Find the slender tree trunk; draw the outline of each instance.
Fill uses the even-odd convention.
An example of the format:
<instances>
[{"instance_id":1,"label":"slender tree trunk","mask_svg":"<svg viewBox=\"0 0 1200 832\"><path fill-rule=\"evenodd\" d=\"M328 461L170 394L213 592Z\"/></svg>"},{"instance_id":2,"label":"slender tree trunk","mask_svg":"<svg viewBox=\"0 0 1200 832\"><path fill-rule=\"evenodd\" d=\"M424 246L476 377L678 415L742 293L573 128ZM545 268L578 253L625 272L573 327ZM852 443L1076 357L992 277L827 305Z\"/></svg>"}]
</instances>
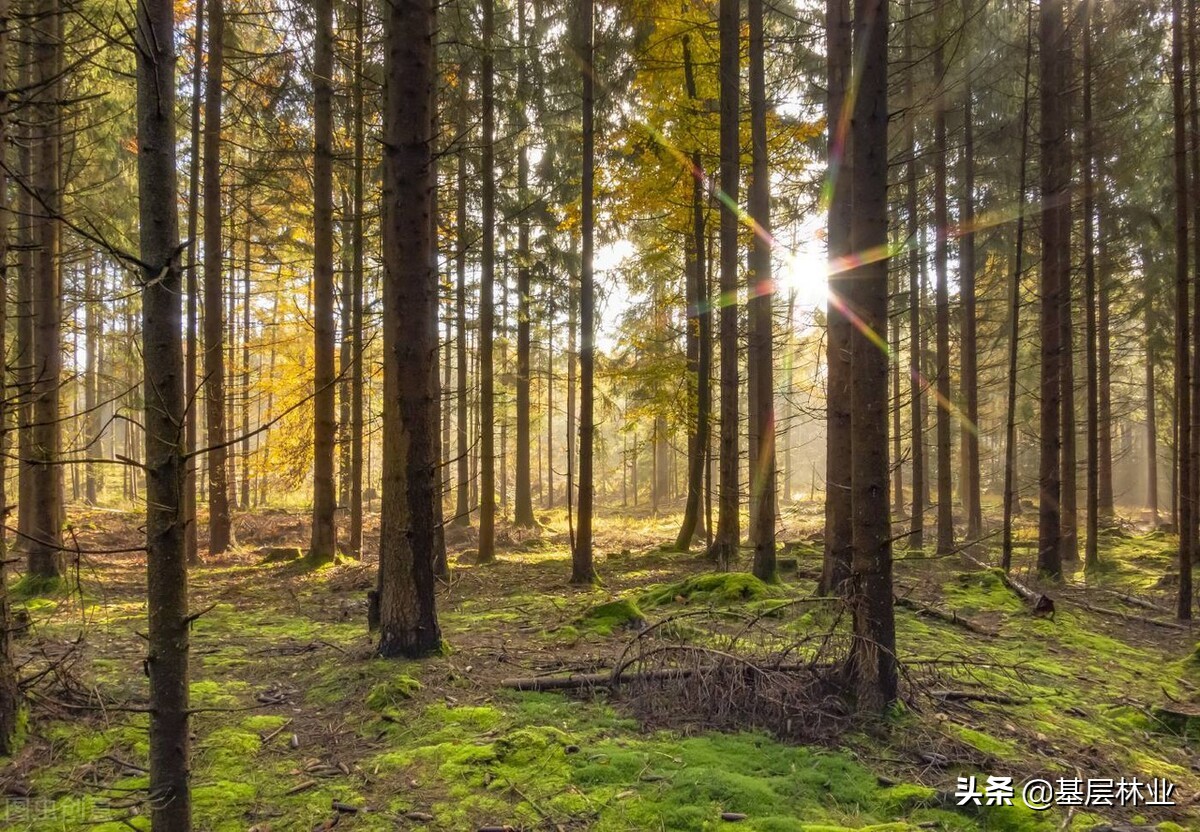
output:
<instances>
[{"instance_id":1,"label":"slender tree trunk","mask_svg":"<svg viewBox=\"0 0 1200 832\"><path fill-rule=\"evenodd\" d=\"M888 310L888 258L880 257L855 268L849 288L849 303L861 316L863 329L852 331L851 427L854 438L852 463L853 547L850 600L854 623L852 658L859 709L879 712L897 697L898 677L893 606L891 535L888 490L888 355L876 344L886 331ZM888 0L855 0L854 25L854 55L858 67L858 92L854 101L852 153L852 200L855 207L851 235L853 251L885 251L887 243L887 179L888 157L887 56Z\"/></svg>"},{"instance_id":2,"label":"slender tree trunk","mask_svg":"<svg viewBox=\"0 0 1200 832\"><path fill-rule=\"evenodd\" d=\"M31 575L50 578L62 575L63 498L58 460L61 442L59 414L62 362L61 337L61 228L59 218L61 211L61 85L62 43L59 33L62 11L60 0L39 0L37 18L32 23L34 74L38 89L35 100L33 189L35 193L34 242L39 247L32 289L33 342L32 347L31 480L29 496L33 503L29 529L28 568Z\"/></svg>"},{"instance_id":3,"label":"slender tree trunk","mask_svg":"<svg viewBox=\"0 0 1200 832\"><path fill-rule=\"evenodd\" d=\"M190 148L187 235L185 389L186 407L185 445L188 455L195 454L198 448L198 424L197 377L199 342L199 283L197 255L197 241L200 206L201 124L205 10L205 0L196 0L193 48L192 97L190 104ZM190 455L186 461L184 507L186 559L189 564L199 565L197 509L197 458Z\"/></svg>"},{"instance_id":4,"label":"slender tree trunk","mask_svg":"<svg viewBox=\"0 0 1200 832\"><path fill-rule=\"evenodd\" d=\"M314 0L315 27L313 69L314 111L313 160L314 204L314 264L313 268L314 332L314 418L313 451L314 455L312 529L309 553L310 564L330 563L336 555L336 493L334 479L334 452L336 437L335 398L336 394L333 252L333 201L332 184L333 150L332 82L334 41L332 0Z\"/></svg>"},{"instance_id":5,"label":"slender tree trunk","mask_svg":"<svg viewBox=\"0 0 1200 832\"><path fill-rule=\"evenodd\" d=\"M1003 507L1002 566L1006 572L1011 568L1013 543L1013 517L1018 508L1016 479L1017 455L1016 407L1022 277L1025 239L1025 216L1029 137L1031 69L1033 48L1033 0L1028 0L1026 15L1026 46L1023 93L1021 115L1021 141L1017 223L1013 270L1010 283L1008 359L1006 409L1005 461Z\"/></svg>"},{"instance_id":6,"label":"slender tree trunk","mask_svg":"<svg viewBox=\"0 0 1200 832\"><path fill-rule=\"evenodd\" d=\"M338 224L340 239L340 283L338 303L338 364L337 401L338 409L337 442L338 469L337 480L337 505L339 513L347 510L350 502L351 460L351 424L352 372L354 345L352 332L353 262L353 236L350 218L352 213L349 195L344 188L341 193L341 220Z\"/></svg>"},{"instance_id":7,"label":"slender tree trunk","mask_svg":"<svg viewBox=\"0 0 1200 832\"><path fill-rule=\"evenodd\" d=\"M480 423L478 435L480 462L478 559L482 564L495 560L495 432L494 338L495 228L495 179L494 24L494 0L482 0L483 30L481 81L482 102L481 175L483 237L482 241L479 325L479 350L480 372L479 401Z\"/></svg>"},{"instance_id":8,"label":"slender tree trunk","mask_svg":"<svg viewBox=\"0 0 1200 832\"><path fill-rule=\"evenodd\" d=\"M18 276L16 298L16 356L9 361L15 364L14 381L16 386L18 463L18 518L16 548L25 552L29 551L33 500L31 490L33 478L32 433L33 335L32 289L34 280L36 245L34 238L34 202L30 188L19 188L16 195L17 225L17 258ZM22 178L27 182L33 182L33 128L30 120L18 123L17 159ZM33 86L33 39L29 37L18 38L18 84L27 89ZM36 8L35 0L30 0L30 4L22 10Z\"/></svg>"},{"instance_id":9,"label":"slender tree trunk","mask_svg":"<svg viewBox=\"0 0 1200 832\"><path fill-rule=\"evenodd\" d=\"M934 266L935 273L936 361L935 381L937 390L936 429L937 441L937 554L947 554L955 550L954 532L951 448L950 369L948 269L949 241L949 224L947 206L947 110L943 38L947 30L944 0L937 0L935 7L936 43L933 54L933 71L936 87L934 95L935 122L934 127L934 231L935 235Z\"/></svg>"},{"instance_id":10,"label":"slender tree trunk","mask_svg":"<svg viewBox=\"0 0 1200 832\"><path fill-rule=\"evenodd\" d=\"M519 141L518 160L518 193L519 207L518 226L517 301L516 440L514 525L532 528L535 524L532 500L530 450L530 376L531 370L530 351L531 303L530 228L529 160L525 136ZM526 103L528 96L528 65L533 58L526 21L526 0L517 0L519 45L521 51L518 61L517 100ZM529 128L522 108L518 120L518 127L524 135Z\"/></svg>"},{"instance_id":11,"label":"slender tree trunk","mask_svg":"<svg viewBox=\"0 0 1200 832\"><path fill-rule=\"evenodd\" d=\"M594 425L595 308L594 301L593 268L595 131L594 124L594 0L579 0L579 29L582 90L582 200L581 223L582 249L580 289L580 384L578 518L572 558L572 584L589 584L597 581L593 560L592 528L594 491L593 475Z\"/></svg>"},{"instance_id":12,"label":"slender tree trunk","mask_svg":"<svg viewBox=\"0 0 1200 832\"><path fill-rule=\"evenodd\" d=\"M739 47L740 25L738 0L719 0L720 148L720 187L724 204L720 213L720 346L721 353L720 470L717 531L709 556L723 570L728 570L736 558L740 541L739 494L738 410L739 406L737 274L738 267L739 133L739 100L740 94Z\"/></svg>"},{"instance_id":13,"label":"slender tree trunk","mask_svg":"<svg viewBox=\"0 0 1200 832\"><path fill-rule=\"evenodd\" d=\"M1095 187L1094 176L1095 154L1092 91L1093 72L1092 57L1092 0L1083 0L1081 25L1082 29L1083 143L1081 163L1083 177L1083 229L1086 329L1085 351L1087 384L1086 473L1086 519L1085 566L1090 569L1099 564L1098 548L1100 504L1098 333L1097 329L1095 243Z\"/></svg>"},{"instance_id":14,"label":"slender tree trunk","mask_svg":"<svg viewBox=\"0 0 1200 832\"><path fill-rule=\"evenodd\" d=\"M577 446L577 402L579 389L578 382L580 356L578 351L579 323L580 283L568 276L567 351L567 380L565 421L566 477L566 485L564 501L570 517L574 503L575 479L575 465Z\"/></svg>"},{"instance_id":15,"label":"slender tree trunk","mask_svg":"<svg viewBox=\"0 0 1200 832\"><path fill-rule=\"evenodd\" d=\"M553 448L554 448L554 343L554 295L552 290L548 290L548 323L546 361L547 424L546 429L546 478L545 501L546 509L553 509L555 505ZM569 349L567 355L570 376L569 389L574 391L574 364L575 358L573 349ZM570 502L569 486L568 488L568 502ZM570 438L568 425L568 443ZM572 322L572 338L574 330Z\"/></svg>"},{"instance_id":16,"label":"slender tree trunk","mask_svg":"<svg viewBox=\"0 0 1200 832\"><path fill-rule=\"evenodd\" d=\"M755 514L751 519L755 552L752 572L762 580L776 580L776 463L774 406L771 247L770 190L767 138L767 98L765 82L765 57L763 0L748 0L750 69L749 76L752 146L753 153L752 179L749 191L749 212L755 223L750 260L750 317L755 322L750 347L750 362L757 367L757 381L755 390L757 425L757 451L752 460L751 485Z\"/></svg>"},{"instance_id":17,"label":"slender tree trunk","mask_svg":"<svg viewBox=\"0 0 1200 832\"><path fill-rule=\"evenodd\" d=\"M827 231L829 267L829 300L827 312L826 455L825 543L822 574L819 586L820 594L843 593L850 574L853 529L852 518L851 470L845 461L851 459L853 440L850 424L850 344L851 326L846 301L850 280L846 257L851 253L850 230L852 215L852 142L848 96L851 71L851 17L849 0L827 0L826 15L828 96L827 101L827 191L830 195Z\"/></svg>"},{"instance_id":18,"label":"slender tree trunk","mask_svg":"<svg viewBox=\"0 0 1200 832\"><path fill-rule=\"evenodd\" d=\"M250 421L251 305L252 301L250 284L252 275L250 233L247 227L247 235L243 243L244 254L242 323L241 342L242 349L241 372L241 454L242 458L241 503L245 510L250 510L251 490L250 456L251 452Z\"/></svg>"},{"instance_id":19,"label":"slender tree trunk","mask_svg":"<svg viewBox=\"0 0 1200 832\"><path fill-rule=\"evenodd\" d=\"M976 304L975 209L975 155L973 113L973 91L968 77L964 98L964 171L962 221L965 231L959 238L960 292L962 299L961 370L961 387L965 413L961 433L961 450L964 460L965 477L963 482L964 506L967 522L966 538L973 543L981 538L982 530L979 436L977 320ZM964 12L966 19L971 17L971 3L967 3Z\"/></svg>"},{"instance_id":20,"label":"slender tree trunk","mask_svg":"<svg viewBox=\"0 0 1200 832\"><path fill-rule=\"evenodd\" d=\"M352 96L353 118L353 150L354 156L352 208L353 265L351 312L353 337L351 377L351 460L349 549L355 556L361 556L363 545L364 357L366 339L364 333L364 277L365 273L364 190L365 169L364 86L364 42L365 34L364 7L366 0L355 0L354 83Z\"/></svg>"},{"instance_id":21,"label":"slender tree trunk","mask_svg":"<svg viewBox=\"0 0 1200 832\"><path fill-rule=\"evenodd\" d=\"M379 571L380 655L416 658L441 650L441 636L436 614L434 565L436 480L436 412L429 399L437 366L435 315L437 303L437 276L432 264L434 249L431 219L435 178L430 106L436 77L432 4L425 0L394 0L385 14L384 197L384 381L385 387L383 480Z\"/></svg>"},{"instance_id":22,"label":"slender tree trunk","mask_svg":"<svg viewBox=\"0 0 1200 832\"><path fill-rule=\"evenodd\" d=\"M89 459L96 455L90 450L97 438L95 431L97 423L95 412L98 405L97 394L98 367L96 360L97 338L97 323L101 315L97 314L100 304L95 282L92 255L87 255L84 260L85 353L84 382L85 433ZM85 499L88 505L96 506L98 497L95 465L89 461L85 465ZM0 229L0 244L7 254L7 225ZM0 172L0 186L3 186L3 174ZM0 43L6 36L0 31ZM0 261L0 270L4 269L3 261Z\"/></svg>"},{"instance_id":23,"label":"slender tree trunk","mask_svg":"<svg viewBox=\"0 0 1200 832\"><path fill-rule=\"evenodd\" d=\"M1188 265L1188 181L1184 100L1183 19L1182 0L1172 0L1172 91L1174 123L1175 225L1176 247L1175 284L1175 403L1177 484L1175 488L1179 539L1178 558L1180 577L1176 616L1185 620L1192 618L1192 532L1190 396L1189 274Z\"/></svg>"},{"instance_id":24,"label":"slender tree trunk","mask_svg":"<svg viewBox=\"0 0 1200 832\"><path fill-rule=\"evenodd\" d=\"M1190 331L1192 339L1200 332L1200 108L1200 98L1197 88L1200 59L1197 48L1198 26L1196 0L1187 0L1187 14L1190 138L1192 233L1191 241L1193 248L1192 276L1195 287L1192 291L1192 317ZM1190 396L1190 418L1189 430L1190 478L1186 492L1191 502L1189 516L1191 525L1188 535L1191 546L1191 559L1194 565L1200 552L1200 508L1197 504L1197 498L1200 493L1200 351L1189 342L1188 347L1191 351Z\"/></svg>"},{"instance_id":25,"label":"slender tree trunk","mask_svg":"<svg viewBox=\"0 0 1200 832\"><path fill-rule=\"evenodd\" d=\"M1104 167L1098 154L1096 158L1098 182L1098 207L1099 251L1097 287L1098 291L1098 312L1099 434L1098 446L1099 462L1099 515L1102 523L1111 524L1116 517L1113 483L1111 380L1110 290L1112 263L1108 248L1111 231L1107 219L1111 213L1111 203L1106 195ZM1099 139L1094 134L1093 147L1098 146ZM1093 134L1098 129L1093 123Z\"/></svg>"},{"instance_id":26,"label":"slender tree trunk","mask_svg":"<svg viewBox=\"0 0 1200 832\"><path fill-rule=\"evenodd\" d=\"M468 240L467 190L469 186L467 164L469 78L464 66L460 65L459 74L461 79L457 112L457 130L460 142L456 155L457 166L456 213L456 244L455 259L456 275L455 298L456 320L456 390L457 472L455 526L466 527L470 525L470 444L468 367L467 346L466 283Z\"/></svg>"},{"instance_id":27,"label":"slender tree trunk","mask_svg":"<svg viewBox=\"0 0 1200 832\"><path fill-rule=\"evenodd\" d=\"M1158 454L1154 356L1154 351L1151 345L1153 330L1153 294L1147 280L1144 303L1145 384L1147 479L1146 504L1149 514L1152 528L1157 528L1159 524L1158 470Z\"/></svg>"},{"instance_id":28,"label":"slender tree trunk","mask_svg":"<svg viewBox=\"0 0 1200 832\"><path fill-rule=\"evenodd\" d=\"M208 60L203 138L204 290L204 361L207 444L207 463L209 494L209 554L218 555L227 551L232 542L232 536L228 486L225 411L224 308L223 297L221 162L220 158L225 28L224 0L209 0Z\"/></svg>"},{"instance_id":29,"label":"slender tree trunk","mask_svg":"<svg viewBox=\"0 0 1200 832\"><path fill-rule=\"evenodd\" d=\"M711 307L703 289L705 269L704 171L700 150L693 150L691 157L692 170L691 237L686 245L685 268L687 315L686 350L689 373L689 425L687 479L687 495L683 520L674 547L679 550L687 550L695 539L701 535L704 527L701 510L705 455L710 431L709 416L711 393L709 378L711 371ZM698 99L689 35L684 35L682 40L686 91L690 102Z\"/></svg>"},{"instance_id":30,"label":"slender tree trunk","mask_svg":"<svg viewBox=\"0 0 1200 832\"><path fill-rule=\"evenodd\" d=\"M150 678L150 822L154 832L186 832L190 829L188 685L189 630L184 491L184 373L181 309L182 275L179 267L178 210L176 191L175 68L174 5L172 0L143 0L138 5L138 81L137 110L142 300L142 350L145 382L146 520L149 625L146 670Z\"/></svg>"},{"instance_id":31,"label":"slender tree trunk","mask_svg":"<svg viewBox=\"0 0 1200 832\"><path fill-rule=\"evenodd\" d=\"M1067 79L1063 59L1064 24L1062 0L1043 0L1039 10L1040 56L1042 248L1041 261L1041 368L1038 572L1056 580L1062 577L1062 486L1061 477L1062 403L1061 316L1064 310L1063 294L1068 285L1069 170L1066 155L1067 128L1065 112Z\"/></svg>"},{"instance_id":32,"label":"slender tree trunk","mask_svg":"<svg viewBox=\"0 0 1200 832\"><path fill-rule=\"evenodd\" d=\"M923 371L921 311L922 299L920 259L922 255L919 246L918 185L915 131L916 115L912 110L915 105L914 76L916 69L913 48L914 21L911 0L905 0L904 52L906 69L904 75L904 99L909 112L905 119L906 234L908 247L909 359L911 424L912 496L909 548L920 551L924 545L924 522L927 482L923 403L925 383Z\"/></svg>"}]
</instances>

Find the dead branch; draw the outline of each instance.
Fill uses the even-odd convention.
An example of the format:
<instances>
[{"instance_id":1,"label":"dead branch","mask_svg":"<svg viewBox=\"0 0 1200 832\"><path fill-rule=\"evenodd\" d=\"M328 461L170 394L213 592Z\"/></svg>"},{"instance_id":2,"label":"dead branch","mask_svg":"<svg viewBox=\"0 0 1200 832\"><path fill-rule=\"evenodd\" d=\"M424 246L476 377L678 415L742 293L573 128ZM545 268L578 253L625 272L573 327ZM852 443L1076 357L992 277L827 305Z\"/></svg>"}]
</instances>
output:
<instances>
[{"instance_id":1,"label":"dead branch","mask_svg":"<svg viewBox=\"0 0 1200 832\"><path fill-rule=\"evenodd\" d=\"M994 568L965 551L960 554L967 561L982 570L994 571L1006 586L1023 600L1033 606L1034 615L1053 615L1055 609L1054 600L1047 595L1031 588L1022 583L1004 571Z\"/></svg>"},{"instance_id":2,"label":"dead branch","mask_svg":"<svg viewBox=\"0 0 1200 832\"><path fill-rule=\"evenodd\" d=\"M934 618L954 626L962 628L979 635L990 637L996 637L998 633L983 627L961 616L953 610L947 611L923 604L907 596L895 596L896 605L915 611L919 615Z\"/></svg>"}]
</instances>

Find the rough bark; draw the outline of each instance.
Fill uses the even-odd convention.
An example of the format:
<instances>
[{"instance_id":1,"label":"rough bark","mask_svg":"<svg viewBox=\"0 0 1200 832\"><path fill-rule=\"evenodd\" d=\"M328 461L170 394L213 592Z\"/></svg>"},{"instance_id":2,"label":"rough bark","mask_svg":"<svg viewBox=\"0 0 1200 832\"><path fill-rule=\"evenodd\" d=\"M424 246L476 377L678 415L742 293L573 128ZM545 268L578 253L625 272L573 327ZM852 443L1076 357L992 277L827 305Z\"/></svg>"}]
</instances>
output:
<instances>
[{"instance_id":1,"label":"rough bark","mask_svg":"<svg viewBox=\"0 0 1200 832\"><path fill-rule=\"evenodd\" d=\"M351 377L351 449L349 550L356 555L361 555L363 532L364 362L364 284L365 238L364 223L365 197L364 59L363 55L365 32L364 8L366 0L355 0L354 87L352 96L353 118L353 151L354 155L352 225L353 251L351 293L351 314L353 335Z\"/></svg>"},{"instance_id":2,"label":"rough bark","mask_svg":"<svg viewBox=\"0 0 1200 832\"><path fill-rule=\"evenodd\" d=\"M1086 380L1087 386L1086 443L1086 514L1085 567L1092 568L1099 564L1098 545L1100 512L1099 409L1099 386L1095 243L1095 185L1094 176L1095 158L1092 89L1092 0L1083 0L1081 23L1082 29L1082 92L1083 144L1081 156L1083 187L1083 234Z\"/></svg>"},{"instance_id":3,"label":"rough bark","mask_svg":"<svg viewBox=\"0 0 1200 832\"><path fill-rule=\"evenodd\" d=\"M198 445L198 404L196 400L199 341L199 281L197 257L200 204L201 113L203 105L203 69L205 0L196 0L190 111L190 150L187 231L185 388L186 408L185 446L188 454L185 476L185 547L188 564L199 565L197 506L198 499L196 458L194 454Z\"/></svg>"},{"instance_id":4,"label":"rough bark","mask_svg":"<svg viewBox=\"0 0 1200 832\"><path fill-rule=\"evenodd\" d=\"M933 54L933 71L936 87L934 94L934 200L935 340L936 362L935 381L937 392L936 427L937 445L937 553L946 554L955 551L953 509L951 427L951 398L949 326L950 320L948 282L949 232L947 197L947 109L943 39L947 28L944 0L938 0L935 7L935 25L937 41Z\"/></svg>"},{"instance_id":5,"label":"rough bark","mask_svg":"<svg viewBox=\"0 0 1200 832\"><path fill-rule=\"evenodd\" d=\"M1184 96L1184 44L1182 0L1172 0L1172 97L1174 121L1173 145L1175 212L1175 403L1177 484L1175 488L1179 539L1178 563L1180 571L1179 590L1177 598L1177 616L1184 620L1192 618L1192 533L1190 387L1190 329L1188 247L1188 182Z\"/></svg>"},{"instance_id":6,"label":"rough bark","mask_svg":"<svg viewBox=\"0 0 1200 832\"><path fill-rule=\"evenodd\" d=\"M435 456L437 421L429 396L437 368L436 330L437 276L432 263L434 248L431 219L434 180L431 92L435 79L432 5L426 0L395 0L385 14L384 189L383 207L384 253L384 444L379 573L380 655L416 658L441 649L441 636L436 614L434 563L436 489L438 462Z\"/></svg>"},{"instance_id":7,"label":"rough bark","mask_svg":"<svg viewBox=\"0 0 1200 832\"><path fill-rule=\"evenodd\" d=\"M456 338L455 345L456 367L456 408L457 460L456 505L453 525L463 527L470 526L470 444L466 296L466 282L468 239L467 191L469 186L467 160L469 78L464 66L460 65L459 72L461 79L457 110L457 130L461 140L456 155L457 166L455 267L456 271L455 298Z\"/></svg>"},{"instance_id":8,"label":"rough bark","mask_svg":"<svg viewBox=\"0 0 1200 832\"><path fill-rule=\"evenodd\" d=\"M913 46L914 23L911 0L905 0L904 56L907 68L904 75L904 100L909 112L905 120L906 235L908 246L907 270L908 274L910 407L911 411L912 501L908 547L919 551L924 546L924 520L927 483L923 404L925 383L922 352L921 319L922 298L919 242L918 183L915 129L916 119L912 109L915 105L914 78L915 68Z\"/></svg>"},{"instance_id":9,"label":"rough bark","mask_svg":"<svg viewBox=\"0 0 1200 832\"><path fill-rule=\"evenodd\" d=\"M518 193L519 209L518 224L517 301L516 434L514 523L518 526L531 527L535 525L532 500L530 447L531 443L530 382L531 362L530 357L531 295L529 163L526 134L529 128L523 109L528 97L528 64L534 58L529 42L525 0L517 0L518 14L518 35L521 52L518 59L517 99L521 104L517 127L522 131L518 153Z\"/></svg>"},{"instance_id":10,"label":"rough bark","mask_svg":"<svg viewBox=\"0 0 1200 832\"><path fill-rule=\"evenodd\" d=\"M963 153L964 175L961 220L964 231L959 239L960 293L962 300L961 363L961 394L964 410L961 434L961 452L963 456L964 478L962 486L967 541L977 541L982 533L979 432L977 326L976 298L975 213L975 162L973 93L969 78L964 95L964 144ZM969 2L964 12L967 20L972 16Z\"/></svg>"},{"instance_id":11,"label":"rough bark","mask_svg":"<svg viewBox=\"0 0 1200 832\"><path fill-rule=\"evenodd\" d=\"M496 243L495 220L495 173L494 30L494 0L482 0L483 29L481 79L482 132L481 143L481 184L482 240L479 321L479 361L480 365L478 438L480 463L479 486L479 520L478 559L483 564L495 559L495 516L496 512L495 473L495 440L494 317L495 249Z\"/></svg>"}]
</instances>

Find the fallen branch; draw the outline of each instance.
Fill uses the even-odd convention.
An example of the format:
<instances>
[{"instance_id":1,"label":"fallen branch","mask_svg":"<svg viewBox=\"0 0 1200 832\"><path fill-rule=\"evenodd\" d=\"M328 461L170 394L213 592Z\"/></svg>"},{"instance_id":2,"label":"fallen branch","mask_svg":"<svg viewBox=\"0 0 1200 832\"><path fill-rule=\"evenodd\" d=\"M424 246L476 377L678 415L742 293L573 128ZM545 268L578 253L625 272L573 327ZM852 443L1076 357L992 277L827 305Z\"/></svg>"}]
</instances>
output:
<instances>
[{"instance_id":1,"label":"fallen branch","mask_svg":"<svg viewBox=\"0 0 1200 832\"><path fill-rule=\"evenodd\" d=\"M945 701L952 701L963 702L970 701L994 704L1014 705L1029 704L1032 700L1028 698L1015 697L1002 694L953 690L930 691L931 697Z\"/></svg>"},{"instance_id":2,"label":"fallen branch","mask_svg":"<svg viewBox=\"0 0 1200 832\"><path fill-rule=\"evenodd\" d=\"M615 673L611 672L583 673L555 676L523 677L505 679L500 682L501 688L539 692L558 690L573 690L595 687L614 687L621 684L681 679L716 669L715 667L682 667L649 670L633 673ZM812 665L807 663L772 666L762 669L763 672L793 673L812 669Z\"/></svg>"},{"instance_id":3,"label":"fallen branch","mask_svg":"<svg viewBox=\"0 0 1200 832\"><path fill-rule=\"evenodd\" d=\"M935 618L946 623L960 627L974 633L989 637L994 637L998 635L996 632L983 627L965 618L961 617L953 610L947 611L923 604L906 596L895 596L896 605L915 611L919 615Z\"/></svg>"},{"instance_id":4,"label":"fallen branch","mask_svg":"<svg viewBox=\"0 0 1200 832\"><path fill-rule=\"evenodd\" d=\"M1125 603L1169 615L1174 615L1174 611L1148 600L1109 589L1100 589L1101 592L1117 598Z\"/></svg>"},{"instance_id":5,"label":"fallen branch","mask_svg":"<svg viewBox=\"0 0 1200 832\"><path fill-rule=\"evenodd\" d=\"M1070 599L1064 599L1069 603L1073 604L1091 612L1116 618L1126 621L1137 622L1179 631L1190 631L1190 627L1181 623L1127 613L1119 610L1097 606L1088 602Z\"/></svg>"},{"instance_id":6,"label":"fallen branch","mask_svg":"<svg viewBox=\"0 0 1200 832\"><path fill-rule=\"evenodd\" d=\"M1023 600L1033 606L1033 614L1038 615L1052 615L1055 611L1054 600L1047 595L1031 588L1022 583L1005 572L994 568L964 551L961 556L970 563L983 570L994 571L1006 586Z\"/></svg>"}]
</instances>

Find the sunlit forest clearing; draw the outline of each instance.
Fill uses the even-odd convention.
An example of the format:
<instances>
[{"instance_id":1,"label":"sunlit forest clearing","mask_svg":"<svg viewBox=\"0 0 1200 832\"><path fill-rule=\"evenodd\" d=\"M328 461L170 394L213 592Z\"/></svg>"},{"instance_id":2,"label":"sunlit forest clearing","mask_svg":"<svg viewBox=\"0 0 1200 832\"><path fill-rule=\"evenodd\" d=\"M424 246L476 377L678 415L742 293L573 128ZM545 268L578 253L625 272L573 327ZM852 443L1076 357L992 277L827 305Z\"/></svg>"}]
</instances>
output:
<instances>
[{"instance_id":1,"label":"sunlit forest clearing","mask_svg":"<svg viewBox=\"0 0 1200 832\"><path fill-rule=\"evenodd\" d=\"M1200 556L1200 21L1196 0L574 0L302 0L0 1L0 615L0 829L189 832L360 830L759 830L763 832L1176 832L1200 828L1200 658L1193 567Z\"/></svg>"}]
</instances>

